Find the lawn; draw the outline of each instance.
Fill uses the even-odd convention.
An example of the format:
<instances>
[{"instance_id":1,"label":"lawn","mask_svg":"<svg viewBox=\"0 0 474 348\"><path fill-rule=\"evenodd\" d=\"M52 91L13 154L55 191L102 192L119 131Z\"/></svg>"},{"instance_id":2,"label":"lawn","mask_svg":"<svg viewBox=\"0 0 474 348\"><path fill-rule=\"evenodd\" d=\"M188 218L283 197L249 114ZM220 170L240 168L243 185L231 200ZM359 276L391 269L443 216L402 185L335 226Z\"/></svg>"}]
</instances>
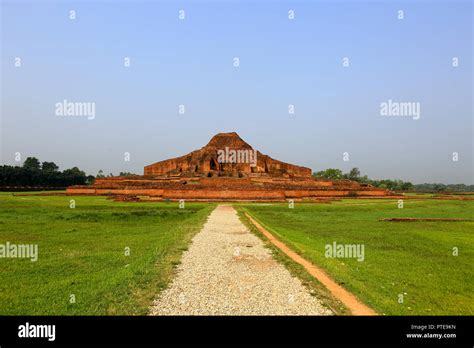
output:
<instances>
[{"instance_id":1,"label":"lawn","mask_svg":"<svg viewBox=\"0 0 474 348\"><path fill-rule=\"evenodd\" d=\"M145 315L155 296L171 281L174 268L192 238L200 229L215 205L202 203L186 203L185 209L179 209L178 203L121 203L108 200L104 197L30 196L14 196L10 193L0 193L0 245L8 242L18 244L38 244L39 258L35 263L29 259L11 258L0 258L0 315ZM70 208L70 199L75 199L75 208Z\"/></svg>"},{"instance_id":2,"label":"lawn","mask_svg":"<svg viewBox=\"0 0 474 348\"><path fill-rule=\"evenodd\" d=\"M404 217L427 218L460 218L474 220L474 201L435 200L429 199L405 200L403 208L399 209L396 200L367 200L348 199L328 204L295 204L295 209L289 209L288 204L274 204L270 205L252 204L239 205L289 246L306 258L324 269L339 283L381 314L392 315L474 315L474 221L458 221L452 222L438 221L397 222L379 221L383 218ZM331 258L325 256L326 245L339 244L358 244L364 246L364 261L358 261L354 258ZM459 255L452 255L456 247Z\"/></svg>"}]
</instances>

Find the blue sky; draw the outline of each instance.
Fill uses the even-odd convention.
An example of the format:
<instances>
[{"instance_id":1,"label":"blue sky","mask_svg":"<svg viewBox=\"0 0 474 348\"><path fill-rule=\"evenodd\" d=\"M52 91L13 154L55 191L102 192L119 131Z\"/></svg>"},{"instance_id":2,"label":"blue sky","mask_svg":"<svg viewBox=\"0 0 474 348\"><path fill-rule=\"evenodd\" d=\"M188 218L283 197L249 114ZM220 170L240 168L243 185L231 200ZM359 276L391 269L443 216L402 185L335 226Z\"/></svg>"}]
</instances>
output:
<instances>
[{"instance_id":1,"label":"blue sky","mask_svg":"<svg viewBox=\"0 0 474 348\"><path fill-rule=\"evenodd\" d=\"M347 171L354 166L373 178L398 178L414 182L473 183L473 71L472 67L473 7L471 1L335 1L197 1L171 1L70 2L60 1L2 1L2 89L1 162L15 165L15 153L57 163L62 169L78 166L90 174L126 171L142 173L145 165L187 153L204 145L215 133L234 131L260 151L277 159L310 167L315 171L333 167ZM380 115L380 103L388 100L420 103L421 115L419 121L409 117L385 117ZM55 114L55 104L64 100L75 102L95 102L97 114L92 121L85 117L60 117ZM124 57L131 57L131 67L123 67ZM76 10L76 20L69 20L69 10ZM288 10L295 10L295 20L288 20ZM459 57L459 67L452 67L452 57ZM295 115L288 114L288 104L295 105ZM178 20L180 9L185 10L186 20ZM240 67L233 67L233 57L240 58ZM349 67L342 66L343 57L349 57ZM179 104L185 105L185 114L178 114ZM404 20L398 20L398 10L404 10ZM21 57L21 67L15 67L15 57ZM124 152L130 152L130 162L124 161ZM349 153L349 161L343 161L343 152ZM459 160L453 162L453 152L457 152Z\"/></svg>"}]
</instances>

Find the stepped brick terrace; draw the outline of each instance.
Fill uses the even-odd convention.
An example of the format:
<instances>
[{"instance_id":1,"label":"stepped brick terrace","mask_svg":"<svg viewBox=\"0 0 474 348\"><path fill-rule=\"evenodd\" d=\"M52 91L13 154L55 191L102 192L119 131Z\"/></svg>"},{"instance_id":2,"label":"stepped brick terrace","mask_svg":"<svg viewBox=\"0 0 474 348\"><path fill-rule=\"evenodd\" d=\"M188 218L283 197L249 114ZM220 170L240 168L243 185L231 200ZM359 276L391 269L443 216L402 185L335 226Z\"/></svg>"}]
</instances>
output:
<instances>
[{"instance_id":1,"label":"stepped brick terrace","mask_svg":"<svg viewBox=\"0 0 474 348\"><path fill-rule=\"evenodd\" d=\"M104 195L112 195L120 199L178 200L197 201L262 201L315 200L320 198L339 197L380 197L393 195L389 191L347 180L322 180L313 178L311 169L276 160L255 150L238 136L236 132L220 133L214 136L207 145L184 156L166 160L145 166L143 176L137 176L98 178L91 186L73 186L67 188L67 194Z\"/></svg>"}]
</instances>

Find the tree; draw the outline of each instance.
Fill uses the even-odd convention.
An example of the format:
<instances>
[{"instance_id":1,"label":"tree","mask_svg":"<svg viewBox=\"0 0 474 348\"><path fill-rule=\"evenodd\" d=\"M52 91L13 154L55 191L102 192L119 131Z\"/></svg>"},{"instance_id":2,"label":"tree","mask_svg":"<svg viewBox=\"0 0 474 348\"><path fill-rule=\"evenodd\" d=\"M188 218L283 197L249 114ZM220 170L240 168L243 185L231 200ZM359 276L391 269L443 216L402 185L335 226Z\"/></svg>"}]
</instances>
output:
<instances>
[{"instance_id":1,"label":"tree","mask_svg":"<svg viewBox=\"0 0 474 348\"><path fill-rule=\"evenodd\" d=\"M360 171L357 167L353 167L355 168L352 168L348 175L348 179L356 181L358 181L360 177Z\"/></svg>"},{"instance_id":2,"label":"tree","mask_svg":"<svg viewBox=\"0 0 474 348\"><path fill-rule=\"evenodd\" d=\"M37 158L33 157L28 157L23 164L23 168L33 170L40 170L40 162Z\"/></svg>"},{"instance_id":3,"label":"tree","mask_svg":"<svg viewBox=\"0 0 474 348\"><path fill-rule=\"evenodd\" d=\"M119 176L135 176L136 174L128 172L121 172L120 171Z\"/></svg>"},{"instance_id":4,"label":"tree","mask_svg":"<svg viewBox=\"0 0 474 348\"><path fill-rule=\"evenodd\" d=\"M87 185L91 185L94 184L96 178L92 175L88 175L86 179L86 183Z\"/></svg>"},{"instance_id":5,"label":"tree","mask_svg":"<svg viewBox=\"0 0 474 348\"><path fill-rule=\"evenodd\" d=\"M100 169L98 172L98 175L97 173L96 178L103 178L106 176L103 174L103 170Z\"/></svg>"},{"instance_id":6,"label":"tree","mask_svg":"<svg viewBox=\"0 0 474 348\"><path fill-rule=\"evenodd\" d=\"M52 172L57 172L59 168L54 162L48 162L44 161L43 163L42 161L42 170L43 172L47 172L51 173Z\"/></svg>"},{"instance_id":7,"label":"tree","mask_svg":"<svg viewBox=\"0 0 474 348\"><path fill-rule=\"evenodd\" d=\"M338 180L342 178L343 178L343 174L341 170L339 169L330 168L316 173L313 175L320 178L335 180Z\"/></svg>"},{"instance_id":8,"label":"tree","mask_svg":"<svg viewBox=\"0 0 474 348\"><path fill-rule=\"evenodd\" d=\"M87 180L86 174L77 167L72 167L74 168L64 170L62 174L63 174L63 179L66 186L75 185L82 185L86 184L86 180Z\"/></svg>"}]
</instances>

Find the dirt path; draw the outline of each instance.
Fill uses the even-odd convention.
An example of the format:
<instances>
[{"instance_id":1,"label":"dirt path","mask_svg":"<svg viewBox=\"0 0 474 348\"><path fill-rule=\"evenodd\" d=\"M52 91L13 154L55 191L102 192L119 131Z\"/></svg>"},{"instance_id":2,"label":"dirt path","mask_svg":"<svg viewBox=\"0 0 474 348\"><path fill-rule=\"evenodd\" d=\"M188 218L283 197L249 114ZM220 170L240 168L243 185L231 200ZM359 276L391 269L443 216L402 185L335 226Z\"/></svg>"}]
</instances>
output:
<instances>
[{"instance_id":1,"label":"dirt path","mask_svg":"<svg viewBox=\"0 0 474 348\"><path fill-rule=\"evenodd\" d=\"M376 312L361 302L351 293L344 289L331 278L321 269L308 261L289 248L287 245L277 239L254 219L250 215L246 213L247 218L256 226L258 230L264 234L269 240L273 244L293 260L303 266L306 270L309 273L319 281L331 292L333 296L339 300L350 310L353 315L377 315Z\"/></svg>"},{"instance_id":2,"label":"dirt path","mask_svg":"<svg viewBox=\"0 0 474 348\"><path fill-rule=\"evenodd\" d=\"M161 293L150 310L150 315L331 315L331 311L323 307L318 299L310 294L309 290L301 284L300 280L294 277L281 265L273 259L270 250L265 248L263 242L251 233L240 221L234 208L226 205L219 205L210 215L202 230L194 237L189 249L184 254L176 276L170 287Z\"/></svg>"}]
</instances>

